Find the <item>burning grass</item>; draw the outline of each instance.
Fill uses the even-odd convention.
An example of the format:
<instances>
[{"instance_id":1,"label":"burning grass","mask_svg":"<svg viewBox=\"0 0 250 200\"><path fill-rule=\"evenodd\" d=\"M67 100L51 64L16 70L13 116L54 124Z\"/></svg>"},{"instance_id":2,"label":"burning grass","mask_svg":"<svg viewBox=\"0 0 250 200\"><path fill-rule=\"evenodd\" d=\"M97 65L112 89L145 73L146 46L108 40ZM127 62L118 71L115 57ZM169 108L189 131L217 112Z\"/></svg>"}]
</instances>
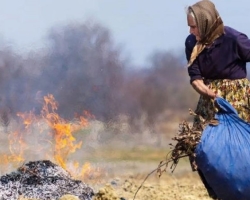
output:
<instances>
[{"instance_id":1,"label":"burning grass","mask_svg":"<svg viewBox=\"0 0 250 200\"><path fill-rule=\"evenodd\" d=\"M116 199L120 199L125 196L125 199L135 193L141 180L137 176L133 176L135 171L143 174L148 171L150 167L157 166L158 161L165 157L168 148L155 148L142 146L131 148L127 144L133 142L135 143L142 142L140 139L136 140L132 137L127 140L123 140L126 144L124 149L107 148L107 146L113 147L109 141L114 139L114 137L106 137L106 133L91 139L96 140L100 143L107 143L105 147L96 150L95 146L90 149L89 154L85 152L85 157L82 156L80 162L76 159L72 161L73 156L82 146L82 141L92 134L88 125L89 121L83 117L79 117L72 122L69 122L59 117L56 112L58 106L53 96L49 95L44 98L44 107L40 115L36 116L31 112L18 114L23 123L17 130L12 130L3 141L4 145L9 145L9 153L2 152L2 160L0 160L2 169L4 165L8 168L10 163L16 168L31 160L51 160L63 168L70 172L71 175L82 180L87 180L91 183L97 185L95 179L99 179L98 185L107 185L104 183L111 183L111 188L119 191ZM148 196L140 194L138 199L144 199L149 197L153 199L157 199L161 189L155 189L159 186L152 185L140 188L143 190L146 189L145 193L149 192ZM172 155L175 159L173 163L179 166L186 166L186 159L178 159L185 152L176 145ZM105 168L105 172L101 169L93 167L93 162L100 162L112 164L109 172L105 164L100 168ZM115 179L115 176L120 176L124 181L122 188L117 188L113 180L110 182L110 179ZM97 200L98 194L106 196L98 187L95 200ZM176 137L177 144L185 141L182 137ZM183 123L183 132L192 130ZM103 190L107 193L111 191L110 186L105 186ZM165 169L158 167L158 172L162 173ZM162 196L158 199L162 199L166 193L162 193ZM129 177L134 180L128 181L127 179ZM152 140L152 134L149 139ZM87 146L87 140L84 146Z\"/></svg>"},{"instance_id":2,"label":"burning grass","mask_svg":"<svg viewBox=\"0 0 250 200\"><path fill-rule=\"evenodd\" d=\"M30 160L50 160L56 163L65 169L71 171L72 175L83 178L85 173L89 171L90 165L88 162L80 164L76 161L69 161L69 157L82 147L82 141L77 141L74 135L74 133L88 126L88 122L87 118L91 115L84 113L87 117L79 116L70 122L62 118L56 113L58 104L57 103L52 95L44 96L44 104L40 115L36 115L32 112L21 113L17 113L18 118L15 124L11 126L11 130L5 135L1 135L2 147L0 153L1 158L0 161L1 170L2 174L17 167Z\"/></svg>"}]
</instances>

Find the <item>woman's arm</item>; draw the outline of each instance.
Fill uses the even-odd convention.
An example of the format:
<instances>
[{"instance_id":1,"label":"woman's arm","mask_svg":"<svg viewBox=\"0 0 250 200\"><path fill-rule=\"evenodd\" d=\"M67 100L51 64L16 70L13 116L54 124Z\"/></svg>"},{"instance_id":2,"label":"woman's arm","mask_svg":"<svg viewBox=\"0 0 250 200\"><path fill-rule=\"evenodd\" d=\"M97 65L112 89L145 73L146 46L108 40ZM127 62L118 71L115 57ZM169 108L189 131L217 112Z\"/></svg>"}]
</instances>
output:
<instances>
[{"instance_id":1,"label":"woman's arm","mask_svg":"<svg viewBox=\"0 0 250 200\"><path fill-rule=\"evenodd\" d=\"M214 99L216 96L216 94L204 84L203 80L197 79L193 81L192 82L191 84L192 86L199 94L207 97L210 98Z\"/></svg>"},{"instance_id":2,"label":"woman's arm","mask_svg":"<svg viewBox=\"0 0 250 200\"><path fill-rule=\"evenodd\" d=\"M196 59L192 64L192 65L188 67L188 72L190 77L190 81L193 88L201 95L211 98L215 98L216 96L216 94L206 86L201 78L202 78L202 76ZM185 44L185 49L187 61L189 62L190 57L193 49L196 43L196 40L194 35L190 34L186 39Z\"/></svg>"}]
</instances>

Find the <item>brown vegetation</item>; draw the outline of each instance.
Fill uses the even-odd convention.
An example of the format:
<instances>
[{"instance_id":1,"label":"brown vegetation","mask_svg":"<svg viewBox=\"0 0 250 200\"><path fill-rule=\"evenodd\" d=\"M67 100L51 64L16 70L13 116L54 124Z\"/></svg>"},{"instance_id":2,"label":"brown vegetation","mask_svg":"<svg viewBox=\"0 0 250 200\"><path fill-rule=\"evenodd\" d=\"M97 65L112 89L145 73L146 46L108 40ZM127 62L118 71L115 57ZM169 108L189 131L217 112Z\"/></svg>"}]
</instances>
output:
<instances>
[{"instance_id":1,"label":"brown vegetation","mask_svg":"<svg viewBox=\"0 0 250 200\"><path fill-rule=\"evenodd\" d=\"M108 29L97 23L86 22L82 24L70 24L66 26L52 28L48 35L48 47L38 52L29 54L26 58L16 54L13 50L3 47L0 52L0 91L2 95L0 101L0 110L3 110L5 119L9 118L4 112L8 109L8 115L14 116L18 112L31 111L39 112L41 106L41 101L42 97L48 94L52 94L60 105L59 114L68 119L73 119L76 114L81 114L85 109L92 114L99 120L106 122L116 121L119 116L127 116L130 121L131 126L136 127L138 122L141 118L145 118L145 125L154 130L157 123L170 120L177 116L184 118L188 117L184 111L194 107L198 97L190 86L185 64L179 56L170 52L158 51L152 53L149 60L149 67L136 68L123 59L123 53L121 48L118 48L112 39L112 36Z\"/></svg>"}]
</instances>

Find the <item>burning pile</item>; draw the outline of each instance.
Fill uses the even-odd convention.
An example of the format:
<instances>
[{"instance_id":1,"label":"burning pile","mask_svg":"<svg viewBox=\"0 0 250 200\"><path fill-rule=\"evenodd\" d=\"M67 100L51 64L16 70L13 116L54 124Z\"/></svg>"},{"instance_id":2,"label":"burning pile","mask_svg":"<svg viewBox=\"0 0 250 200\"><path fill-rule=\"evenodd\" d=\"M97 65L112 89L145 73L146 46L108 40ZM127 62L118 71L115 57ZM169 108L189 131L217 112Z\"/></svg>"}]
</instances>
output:
<instances>
[{"instance_id":1,"label":"burning pile","mask_svg":"<svg viewBox=\"0 0 250 200\"><path fill-rule=\"evenodd\" d=\"M81 149L82 143L82 132L88 125L88 120L94 117L86 111L83 112L83 116L76 114L74 118L69 121L69 120L64 119L56 113L58 104L52 95L50 95L44 96L44 103L39 116L32 112L17 113L17 118L12 118L10 128L8 134L4 134L0 133L1 146L0 151L0 170L1 174L5 174L9 172L10 169L15 169L24 163L24 162L36 160L50 160L69 172L72 176L82 180L85 178L92 169L88 162L80 163L77 161L70 158L77 150ZM78 140L76 139L75 134L78 134Z\"/></svg>"},{"instance_id":2,"label":"burning pile","mask_svg":"<svg viewBox=\"0 0 250 200\"><path fill-rule=\"evenodd\" d=\"M81 181L72 179L70 175L67 171L48 160L44 160L42 161L38 161L30 162L26 164L21 167L19 167L17 171L0 177L0 196L1 200L17 200L21 195L26 198L33 198L43 200L54 199L58 199L66 194L71 194L77 196L81 200L91 200L94 194L93 189Z\"/></svg>"}]
</instances>

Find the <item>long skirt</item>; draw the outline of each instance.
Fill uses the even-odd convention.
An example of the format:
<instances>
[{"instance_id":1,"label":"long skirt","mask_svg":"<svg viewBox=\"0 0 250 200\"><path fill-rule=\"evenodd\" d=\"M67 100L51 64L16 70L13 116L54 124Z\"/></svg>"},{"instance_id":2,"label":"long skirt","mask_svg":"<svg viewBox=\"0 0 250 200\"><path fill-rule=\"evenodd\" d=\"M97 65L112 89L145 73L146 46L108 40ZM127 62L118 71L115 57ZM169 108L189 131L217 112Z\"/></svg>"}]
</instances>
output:
<instances>
[{"instance_id":1,"label":"long skirt","mask_svg":"<svg viewBox=\"0 0 250 200\"><path fill-rule=\"evenodd\" d=\"M204 83L219 96L225 99L236 109L238 113L240 118L241 118L247 122L250 122L250 84L249 80L245 78L246 79L228 80L229 79L223 80L205 80ZM196 114L201 116L202 117L206 120L210 120L214 118L215 113L218 111L216 106L214 100L211 99L203 96L200 96L195 112ZM195 117L194 120L194 126L199 126L200 121L199 117Z\"/></svg>"}]
</instances>

